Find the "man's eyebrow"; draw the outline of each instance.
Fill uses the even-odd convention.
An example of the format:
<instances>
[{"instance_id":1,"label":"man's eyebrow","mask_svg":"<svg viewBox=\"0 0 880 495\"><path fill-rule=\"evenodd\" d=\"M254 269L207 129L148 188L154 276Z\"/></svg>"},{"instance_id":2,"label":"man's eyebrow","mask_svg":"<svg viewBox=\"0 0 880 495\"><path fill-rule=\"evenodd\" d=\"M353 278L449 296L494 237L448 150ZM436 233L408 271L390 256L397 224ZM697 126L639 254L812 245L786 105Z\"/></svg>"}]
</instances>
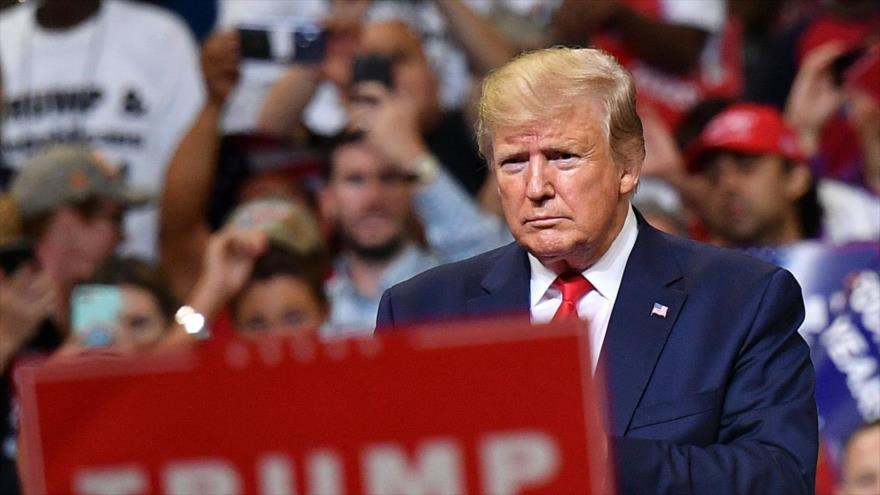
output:
<instances>
[{"instance_id":1,"label":"man's eyebrow","mask_svg":"<svg viewBox=\"0 0 880 495\"><path fill-rule=\"evenodd\" d=\"M496 161L500 163L528 161L529 157L529 151L512 151L510 152L502 152L496 154Z\"/></svg>"},{"instance_id":2,"label":"man's eyebrow","mask_svg":"<svg viewBox=\"0 0 880 495\"><path fill-rule=\"evenodd\" d=\"M595 146L595 143L593 139L585 138L577 138L560 136L560 137L545 140L543 148L554 149L569 149L567 150L578 149L591 148Z\"/></svg>"},{"instance_id":3,"label":"man's eyebrow","mask_svg":"<svg viewBox=\"0 0 880 495\"><path fill-rule=\"evenodd\" d=\"M596 143L592 141L586 142L571 139L557 142L549 143L545 146L541 146L541 152L546 155L553 153L557 154L564 153L585 156L592 153L596 147Z\"/></svg>"},{"instance_id":4,"label":"man's eyebrow","mask_svg":"<svg viewBox=\"0 0 880 495\"><path fill-rule=\"evenodd\" d=\"M550 145L552 146L541 147L541 153L548 157L552 155L569 154L578 154L579 148L568 146Z\"/></svg>"}]
</instances>

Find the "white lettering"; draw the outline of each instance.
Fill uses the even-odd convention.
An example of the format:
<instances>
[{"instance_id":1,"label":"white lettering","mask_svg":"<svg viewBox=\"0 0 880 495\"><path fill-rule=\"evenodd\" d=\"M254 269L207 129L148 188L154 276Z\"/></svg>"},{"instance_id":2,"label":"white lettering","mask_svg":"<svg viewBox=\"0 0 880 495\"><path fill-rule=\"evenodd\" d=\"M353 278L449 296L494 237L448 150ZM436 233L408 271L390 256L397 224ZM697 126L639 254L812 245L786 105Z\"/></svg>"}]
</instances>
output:
<instances>
[{"instance_id":1,"label":"white lettering","mask_svg":"<svg viewBox=\"0 0 880 495\"><path fill-rule=\"evenodd\" d=\"M864 271L854 278L852 292L850 298L850 305L853 310L861 314L863 327L874 335L874 341L880 344L880 274L872 271Z\"/></svg>"},{"instance_id":2,"label":"white lettering","mask_svg":"<svg viewBox=\"0 0 880 495\"><path fill-rule=\"evenodd\" d=\"M241 481L234 466L224 461L216 459L169 463L164 472L164 478L165 492L171 495L211 494L218 495L236 495L241 493Z\"/></svg>"},{"instance_id":3,"label":"white lettering","mask_svg":"<svg viewBox=\"0 0 880 495\"><path fill-rule=\"evenodd\" d=\"M813 341L814 335L821 333L828 325L828 308L824 297L820 294L812 294L804 298L805 308L805 320L798 331L811 348L814 343Z\"/></svg>"},{"instance_id":4,"label":"white lettering","mask_svg":"<svg viewBox=\"0 0 880 495\"><path fill-rule=\"evenodd\" d=\"M878 361L868 353L869 343L845 314L837 317L829 328L820 337L822 344L828 349L828 355L837 369L847 376L847 385L863 418L868 421L880 416L880 377L876 376L878 369Z\"/></svg>"},{"instance_id":5,"label":"white lettering","mask_svg":"<svg viewBox=\"0 0 880 495\"><path fill-rule=\"evenodd\" d=\"M105 468L81 471L76 474L72 492L83 495L135 495L149 491L147 476L146 472L136 466L122 466L114 468Z\"/></svg>"},{"instance_id":6,"label":"white lettering","mask_svg":"<svg viewBox=\"0 0 880 495\"><path fill-rule=\"evenodd\" d=\"M368 449L362 459L365 484L365 492L373 494L421 494L436 493L447 494L464 493L464 479L462 473L462 461L460 451L456 443L450 440L435 440L424 442L416 453L416 466L411 465L403 448L395 444L382 444Z\"/></svg>"},{"instance_id":7,"label":"white lettering","mask_svg":"<svg viewBox=\"0 0 880 495\"><path fill-rule=\"evenodd\" d=\"M260 493L267 495L295 495L293 468L291 461L282 454L271 454L261 458L257 463L258 480L260 488Z\"/></svg>"},{"instance_id":8,"label":"white lettering","mask_svg":"<svg viewBox=\"0 0 880 495\"><path fill-rule=\"evenodd\" d=\"M533 431L531 432L487 435L481 444L482 478L484 492L499 495L514 494L526 487L540 485L551 480L560 467L560 457L558 449L552 438L541 432Z\"/></svg>"},{"instance_id":9,"label":"white lettering","mask_svg":"<svg viewBox=\"0 0 880 495\"><path fill-rule=\"evenodd\" d=\"M839 367L853 356L865 353L867 349L867 342L855 328L846 316L839 316L834 321L830 327L823 333L821 339L823 344L828 350L829 356L835 364Z\"/></svg>"},{"instance_id":10,"label":"white lettering","mask_svg":"<svg viewBox=\"0 0 880 495\"><path fill-rule=\"evenodd\" d=\"M80 495L100 495L109 494L136 495L160 490L171 495L209 494L216 495L236 495L247 492L262 495L344 495L347 488L344 469L348 467L340 453L328 448L309 451L304 455L301 473L290 452L277 451L262 452L254 458L252 478L239 470L243 467L223 457L192 458L168 461L157 473L161 481L161 487L151 487L150 473L146 466L127 464L98 467L82 470L76 473L71 486L73 493ZM360 473L356 476L358 491L373 494L453 494L466 493L468 480L462 444L452 438L444 437L419 442L409 449L398 443L387 442L365 445L360 458ZM486 435L477 444L480 477L475 480L484 492L502 495L533 489L545 489L558 475L563 461L559 447L551 436L539 430L519 430Z\"/></svg>"},{"instance_id":11,"label":"white lettering","mask_svg":"<svg viewBox=\"0 0 880 495\"><path fill-rule=\"evenodd\" d=\"M869 356L865 355L851 358L850 360L846 362L842 369L847 375L847 380L853 384L858 384L866 381L872 376L876 374L877 368L877 362Z\"/></svg>"},{"instance_id":12,"label":"white lettering","mask_svg":"<svg viewBox=\"0 0 880 495\"><path fill-rule=\"evenodd\" d=\"M320 450L310 455L307 463L307 467L309 482L309 493L313 495L335 495L344 493L343 487L344 481L342 470L342 462L339 457L329 450Z\"/></svg>"},{"instance_id":13,"label":"white lettering","mask_svg":"<svg viewBox=\"0 0 880 495\"><path fill-rule=\"evenodd\" d=\"M856 399L858 408L865 422L870 422L880 418L880 377L875 377L860 384L859 388L852 390L853 394Z\"/></svg>"}]
</instances>

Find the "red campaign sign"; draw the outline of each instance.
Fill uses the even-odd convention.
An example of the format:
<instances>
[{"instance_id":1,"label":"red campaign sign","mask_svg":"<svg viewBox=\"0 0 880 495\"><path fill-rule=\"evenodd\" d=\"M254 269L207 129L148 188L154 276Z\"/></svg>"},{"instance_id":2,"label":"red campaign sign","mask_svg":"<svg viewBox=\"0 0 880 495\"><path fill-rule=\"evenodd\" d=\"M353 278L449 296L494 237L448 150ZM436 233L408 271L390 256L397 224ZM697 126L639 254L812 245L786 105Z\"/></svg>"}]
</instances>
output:
<instances>
[{"instance_id":1,"label":"red campaign sign","mask_svg":"<svg viewBox=\"0 0 880 495\"><path fill-rule=\"evenodd\" d=\"M21 443L23 482L27 493L124 494L155 493L185 494L476 493L608 493L611 489L603 453L605 446L591 377L587 332L576 323L537 326L501 322L443 326L441 331L422 329L362 339L324 343L301 339L232 340L207 342L197 348L129 360L105 360L19 368L17 378L22 406Z\"/></svg>"}]
</instances>

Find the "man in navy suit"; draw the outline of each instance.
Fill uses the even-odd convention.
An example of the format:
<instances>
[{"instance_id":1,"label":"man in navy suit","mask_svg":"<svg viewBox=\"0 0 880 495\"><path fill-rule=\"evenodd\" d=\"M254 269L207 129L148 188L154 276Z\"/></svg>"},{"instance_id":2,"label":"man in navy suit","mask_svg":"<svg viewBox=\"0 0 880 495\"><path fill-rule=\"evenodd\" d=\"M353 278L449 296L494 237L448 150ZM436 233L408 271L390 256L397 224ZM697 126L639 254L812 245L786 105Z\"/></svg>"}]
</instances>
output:
<instances>
[{"instance_id":1,"label":"man in navy suit","mask_svg":"<svg viewBox=\"0 0 880 495\"><path fill-rule=\"evenodd\" d=\"M426 320L513 313L528 314L534 323L575 316L589 319L594 368L603 369L609 389L609 440L617 459L618 485L622 493L813 493L818 440L813 371L807 346L797 333L804 314L801 290L789 272L736 253L668 236L650 227L630 205L644 156L644 141L631 77L608 55L596 50L557 48L524 54L485 79L480 105L480 144L497 181L505 218L517 242L465 261L435 268L386 291L378 313L378 327L388 328Z\"/></svg>"}]
</instances>

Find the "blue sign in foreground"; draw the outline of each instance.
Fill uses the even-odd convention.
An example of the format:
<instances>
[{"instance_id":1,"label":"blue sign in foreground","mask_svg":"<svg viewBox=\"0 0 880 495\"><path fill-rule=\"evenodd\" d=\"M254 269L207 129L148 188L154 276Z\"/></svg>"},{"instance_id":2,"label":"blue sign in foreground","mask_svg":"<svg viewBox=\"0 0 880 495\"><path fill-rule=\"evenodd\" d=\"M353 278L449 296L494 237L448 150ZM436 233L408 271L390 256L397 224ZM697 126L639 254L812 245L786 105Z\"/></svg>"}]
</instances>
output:
<instances>
[{"instance_id":1,"label":"blue sign in foreground","mask_svg":"<svg viewBox=\"0 0 880 495\"><path fill-rule=\"evenodd\" d=\"M839 246L831 246L816 242L804 242L788 248L751 250L751 254L784 267L791 271L802 286L806 309L806 317L800 332L811 347L812 358L816 371L816 397L820 418L820 431L835 462L839 461L843 443L852 431L864 422L880 418L880 242L855 243Z\"/></svg>"}]
</instances>

